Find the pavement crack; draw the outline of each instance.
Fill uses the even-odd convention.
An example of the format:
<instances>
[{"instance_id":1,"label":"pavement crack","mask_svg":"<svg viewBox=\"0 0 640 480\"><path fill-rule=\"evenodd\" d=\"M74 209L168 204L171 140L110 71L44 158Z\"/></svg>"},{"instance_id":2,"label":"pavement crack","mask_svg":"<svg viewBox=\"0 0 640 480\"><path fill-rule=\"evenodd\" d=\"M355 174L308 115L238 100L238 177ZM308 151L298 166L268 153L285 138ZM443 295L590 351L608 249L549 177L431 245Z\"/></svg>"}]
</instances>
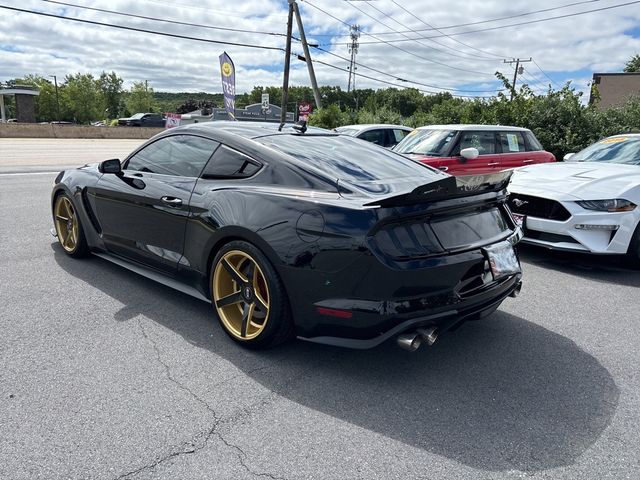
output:
<instances>
[{"instance_id":1,"label":"pavement crack","mask_svg":"<svg viewBox=\"0 0 640 480\"><path fill-rule=\"evenodd\" d=\"M132 478L145 471L152 470L164 463L171 460L182 456L195 454L206 447L210 440L214 437L218 438L225 446L235 451L239 463L247 472L253 476L270 478L274 480L288 480L284 477L280 477L267 472L255 472L246 462L248 456L244 450L239 446L232 443L226 439L222 433L217 430L221 420L217 413L208 403L189 388L174 377L170 367L163 359L157 343L147 332L139 319L137 323L140 331L145 340L149 342L154 350L157 361L164 369L167 379L177 386L179 389L185 392L201 405L213 416L214 422L206 434L203 441L199 438L204 434L202 433L198 434L193 440L182 444L180 449L158 458L153 462L118 476L113 480L123 480ZM266 369L265 367L259 367L250 372ZM236 377L232 377L229 381Z\"/></svg>"}]
</instances>

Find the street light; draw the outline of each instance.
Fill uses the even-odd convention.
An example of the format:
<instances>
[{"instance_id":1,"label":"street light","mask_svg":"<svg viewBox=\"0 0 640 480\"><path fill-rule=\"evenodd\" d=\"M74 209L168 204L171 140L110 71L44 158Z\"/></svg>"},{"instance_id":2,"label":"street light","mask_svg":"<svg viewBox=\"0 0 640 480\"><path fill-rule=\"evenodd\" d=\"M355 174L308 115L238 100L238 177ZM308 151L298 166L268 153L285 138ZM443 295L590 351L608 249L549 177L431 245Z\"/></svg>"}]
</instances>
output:
<instances>
[{"instance_id":1,"label":"street light","mask_svg":"<svg viewBox=\"0 0 640 480\"><path fill-rule=\"evenodd\" d=\"M56 105L57 121L59 125L60 123L60 116L59 99L59 95L57 81L57 77L54 75L49 75L50 78L51 76L54 80L55 87L56 101Z\"/></svg>"}]
</instances>

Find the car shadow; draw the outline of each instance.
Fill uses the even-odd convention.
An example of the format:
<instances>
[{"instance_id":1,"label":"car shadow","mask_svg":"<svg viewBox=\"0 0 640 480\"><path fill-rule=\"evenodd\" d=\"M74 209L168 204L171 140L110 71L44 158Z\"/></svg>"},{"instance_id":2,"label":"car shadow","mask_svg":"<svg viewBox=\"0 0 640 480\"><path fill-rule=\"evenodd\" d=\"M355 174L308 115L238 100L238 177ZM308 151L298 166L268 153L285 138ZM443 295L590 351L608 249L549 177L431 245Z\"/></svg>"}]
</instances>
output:
<instances>
[{"instance_id":1,"label":"car shadow","mask_svg":"<svg viewBox=\"0 0 640 480\"><path fill-rule=\"evenodd\" d=\"M521 260L541 267L548 268L564 273L614 284L636 287L640 287L640 268L631 264L630 260L626 256L620 255L593 255L585 253L552 250L542 247L524 244L518 244L518 250Z\"/></svg>"},{"instance_id":2,"label":"car shadow","mask_svg":"<svg viewBox=\"0 0 640 480\"><path fill-rule=\"evenodd\" d=\"M210 305L160 285L96 257L80 261L68 258L56 242L52 246L57 264L68 273L122 303L124 307L113 317L118 321L130 321L141 315L173 331L194 346L226 359L255 381L288 400L404 443L476 468L491 471L517 470L533 472L572 464L598 439L611 420L618 403L619 391L608 371L593 357L582 350L572 341L529 321L500 311L483 321L467 324L453 334L442 336L434 346L411 353L399 349L391 342L369 351L346 350L298 341L267 351L249 351L238 346L227 337L214 319Z\"/></svg>"}]
</instances>

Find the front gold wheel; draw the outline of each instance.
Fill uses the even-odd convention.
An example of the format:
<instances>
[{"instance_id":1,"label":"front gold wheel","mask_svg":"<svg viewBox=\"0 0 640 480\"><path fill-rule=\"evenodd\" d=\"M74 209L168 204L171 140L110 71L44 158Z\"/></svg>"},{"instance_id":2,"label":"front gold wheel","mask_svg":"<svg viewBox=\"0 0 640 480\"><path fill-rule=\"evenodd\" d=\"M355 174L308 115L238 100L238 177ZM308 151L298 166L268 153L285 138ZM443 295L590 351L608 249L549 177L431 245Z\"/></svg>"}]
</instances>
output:
<instances>
[{"instance_id":1,"label":"front gold wheel","mask_svg":"<svg viewBox=\"0 0 640 480\"><path fill-rule=\"evenodd\" d=\"M212 277L212 292L214 306L225 329L237 340L246 341L254 339L260 335L267 327L270 315L270 293L267 278L257 262L250 254L240 250L230 250L222 255L217 261Z\"/></svg>"},{"instance_id":2,"label":"front gold wheel","mask_svg":"<svg viewBox=\"0 0 640 480\"><path fill-rule=\"evenodd\" d=\"M80 236L79 224L76 212L69 198L64 195L60 195L55 204L54 213L56 232L61 245L67 253L72 253L77 249Z\"/></svg>"}]
</instances>

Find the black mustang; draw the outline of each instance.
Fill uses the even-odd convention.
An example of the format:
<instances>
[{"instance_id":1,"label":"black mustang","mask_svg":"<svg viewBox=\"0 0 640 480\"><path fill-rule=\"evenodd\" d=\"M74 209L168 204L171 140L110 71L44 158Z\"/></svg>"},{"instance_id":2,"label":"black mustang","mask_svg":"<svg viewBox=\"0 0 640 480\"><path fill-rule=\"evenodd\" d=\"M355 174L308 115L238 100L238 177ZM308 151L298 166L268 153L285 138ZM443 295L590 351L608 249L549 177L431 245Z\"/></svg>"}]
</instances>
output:
<instances>
[{"instance_id":1,"label":"black mustang","mask_svg":"<svg viewBox=\"0 0 640 480\"><path fill-rule=\"evenodd\" d=\"M75 258L91 253L211 303L224 330L235 340L246 346L267 347L296 336L310 341L356 348L370 348L396 335L401 346L411 350L466 321L493 313L506 296L518 294L521 283L520 266L513 247L522 237L504 202L508 174L458 179L361 140L303 126L284 126L243 122L210 122L175 128L155 136L123 161L111 160L59 173L52 191L52 207L55 232L65 252Z\"/></svg>"}]
</instances>

